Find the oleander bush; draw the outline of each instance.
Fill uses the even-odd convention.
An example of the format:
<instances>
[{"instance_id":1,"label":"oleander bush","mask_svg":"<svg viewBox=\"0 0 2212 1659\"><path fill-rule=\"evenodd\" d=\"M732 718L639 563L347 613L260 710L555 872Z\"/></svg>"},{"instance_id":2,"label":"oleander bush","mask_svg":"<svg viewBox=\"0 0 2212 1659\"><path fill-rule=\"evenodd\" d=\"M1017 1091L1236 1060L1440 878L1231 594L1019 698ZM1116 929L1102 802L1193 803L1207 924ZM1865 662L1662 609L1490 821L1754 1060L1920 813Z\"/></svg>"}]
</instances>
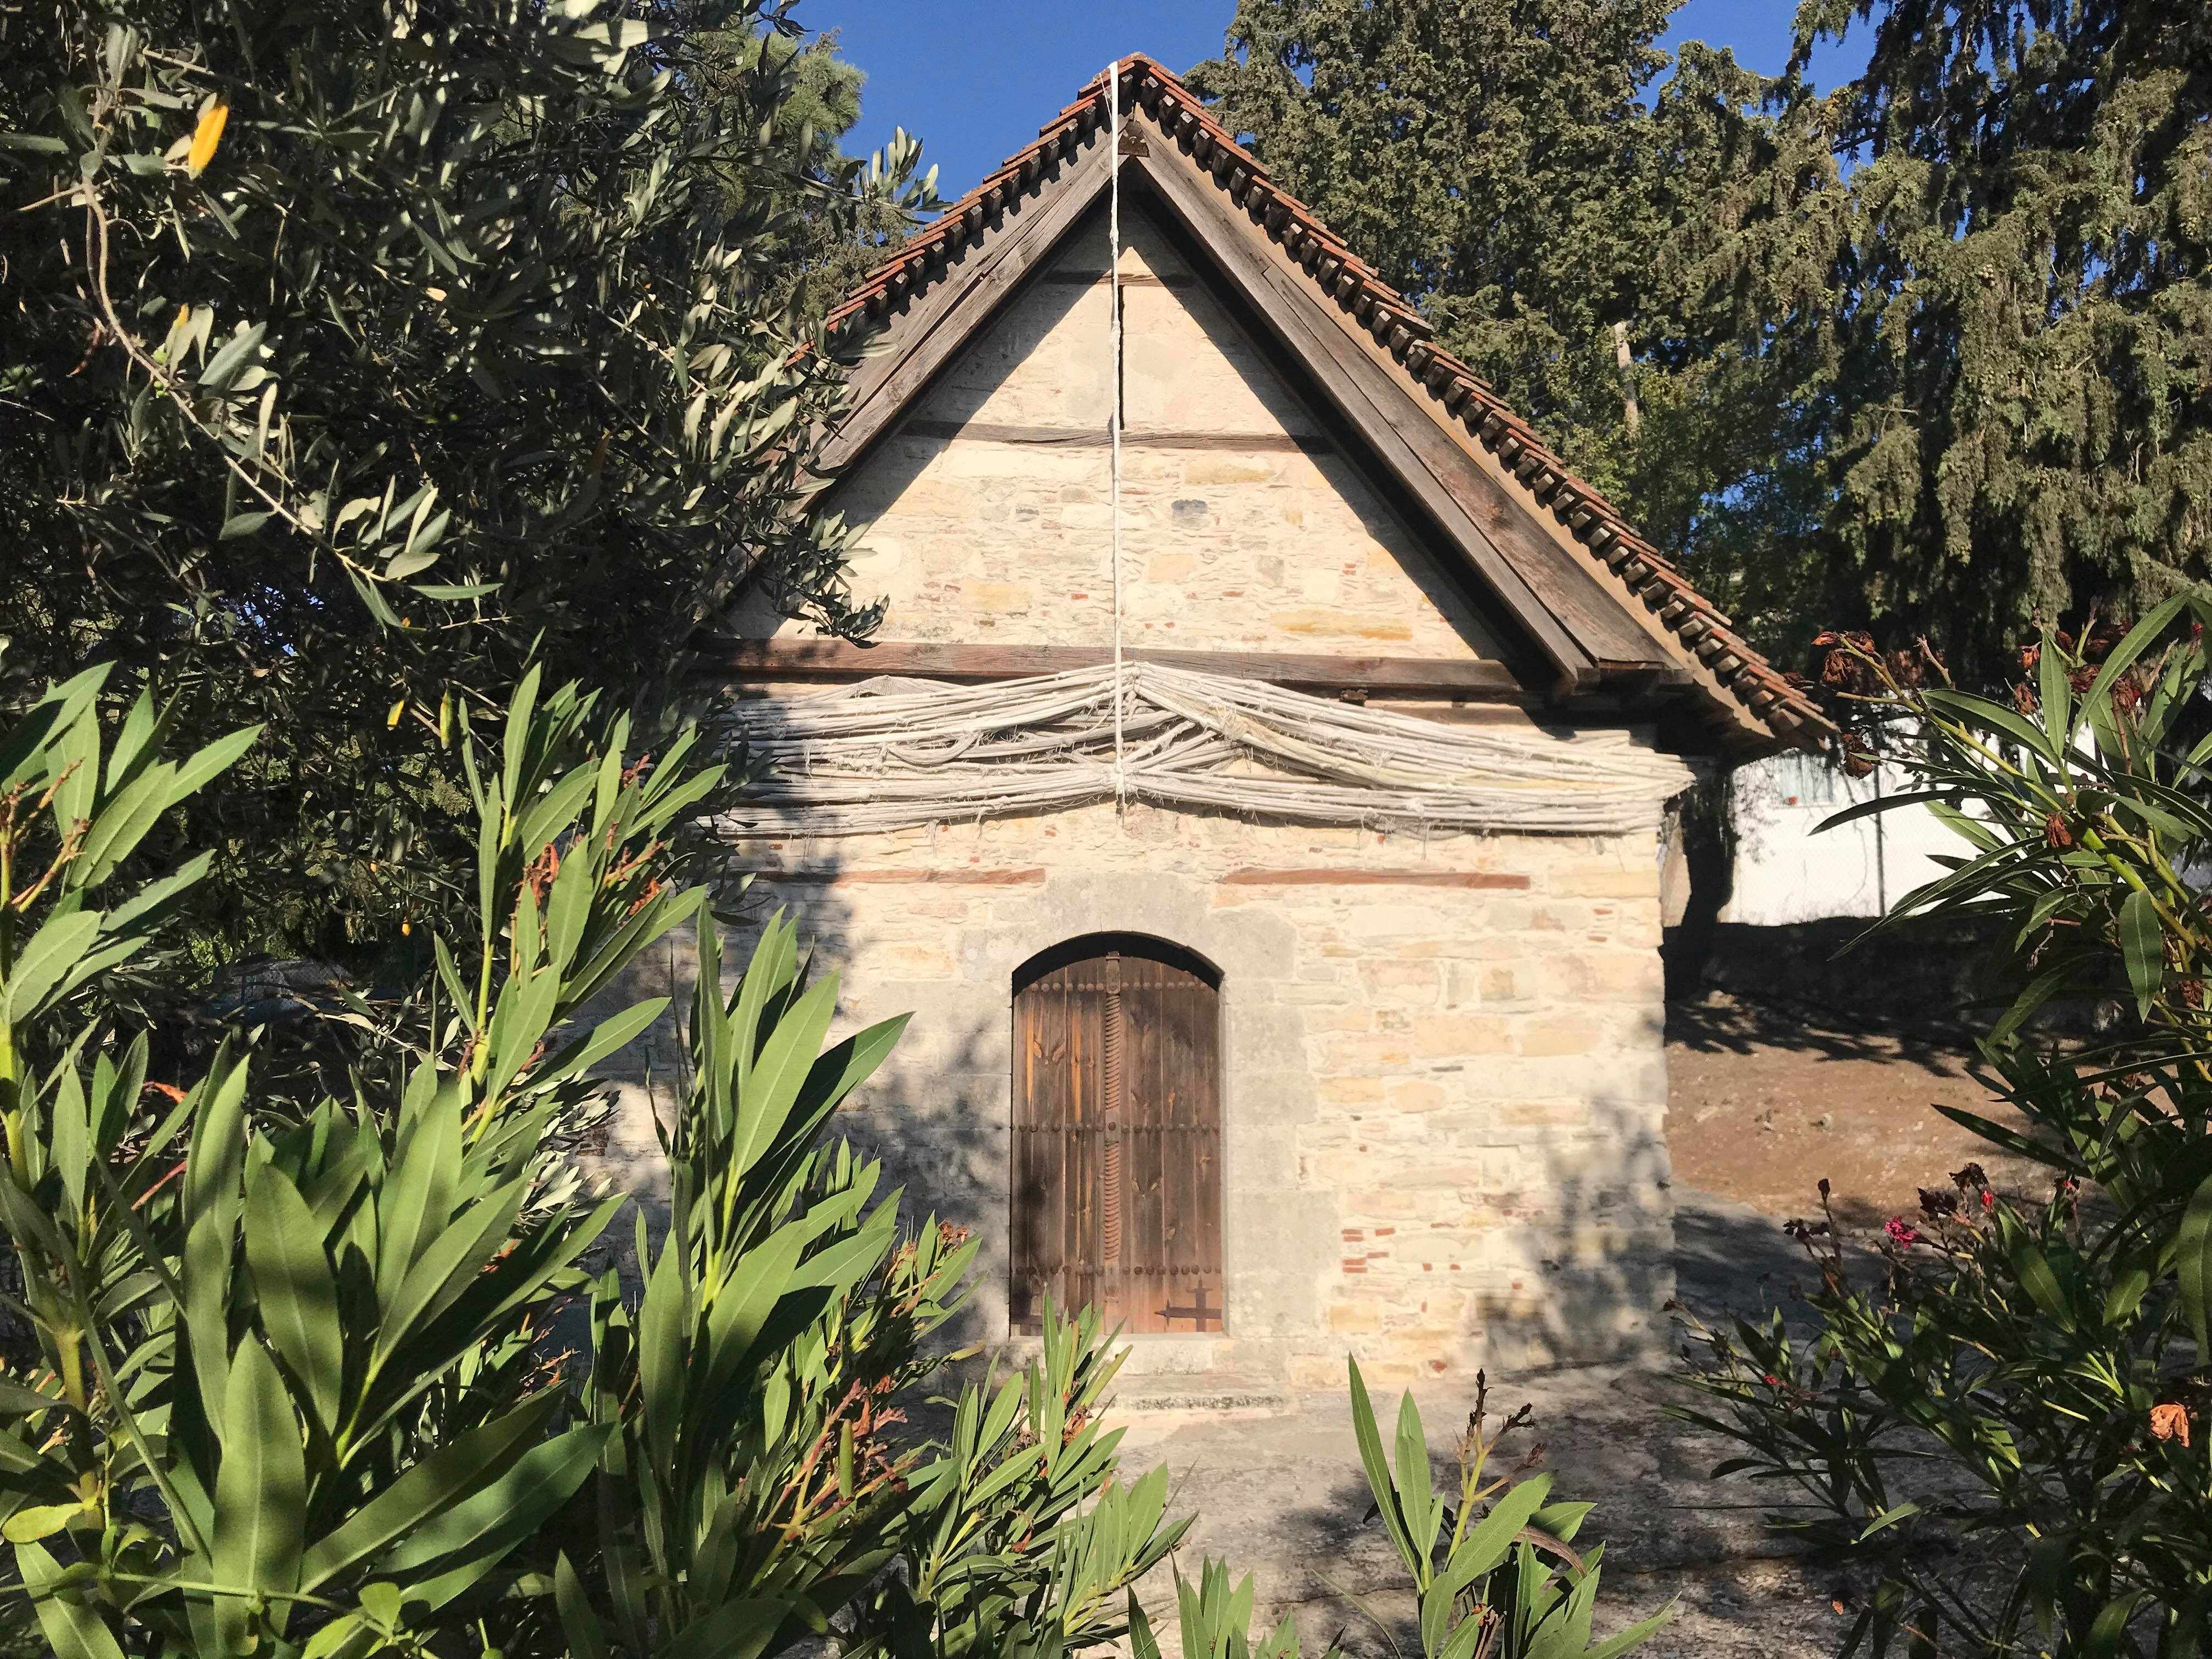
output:
<instances>
[{"instance_id":1,"label":"oleander bush","mask_svg":"<svg viewBox=\"0 0 2212 1659\"><path fill-rule=\"evenodd\" d=\"M2211 691L2205 635L2212 600L2192 592L2159 607L2132 629L2044 635L2009 702L1958 691L1924 650L1906 674L1862 640L1839 641L1827 678L1873 716L1898 723L1918 787L1875 805L1926 802L1966 843L1946 874L1900 900L1894 915L1966 913L2002 923L2012 997L1979 1044L1996 1093L2029 1122L2024 1135L1979 1115L1938 1108L1996 1146L2043 1166L2050 1184L2027 1197L1996 1191L1977 1164L1931 1177L1916 1216L1893 1218L1877 1240L1873 1272L1858 1270L1831 1218L1791 1224L1810 1254L1809 1331L1781 1313L1694 1331L1692 1381L1705 1403L1686 1415L1738 1443L1723 1468L1778 1487L1775 1518L1873 1581L1844 1640L1845 1653L2139 1655L2178 1659L2205 1651L2212 1604L2212 1024L2205 986L2212 955ZM2039 1034L2032 1016L2056 997L2111 999L2118 1024L2087 1048Z\"/></svg>"},{"instance_id":2,"label":"oleander bush","mask_svg":"<svg viewBox=\"0 0 2212 1659\"><path fill-rule=\"evenodd\" d=\"M0 1382L0 1527L12 1600L58 1654L761 1654L825 1632L854 1648L1046 1650L1118 1634L1118 1592L1171 1545L1164 1476L1115 1486L1115 1436L1096 1421L1114 1367L1095 1318L1050 1319L1042 1355L1018 1376L960 1391L950 1444L900 1432L904 1400L945 1356L933 1337L958 1305L975 1244L933 1220L902 1228L898 1195L825 1127L897 1037L896 1020L826 1046L836 984L809 976L789 924L773 921L726 996L703 891L672 878L670 829L718 780L683 738L647 763L586 696L524 679L495 744L460 720L455 736L477 822L475 936L434 942L434 973L395 1006L347 997L341 1013L374 1034L344 1091L264 1100L256 1074L280 1030L240 1033L190 1080L149 1075L149 1045L86 995L100 975L157 957L161 925L206 866L198 858L133 890L113 875L156 820L254 741L246 729L176 762L161 757L167 712L142 696L113 733L100 731L99 672L58 687L0 740L0 1212L26 1286L14 1307L34 1350ZM663 999L586 1014L646 945L689 920L702 941L687 1094L665 1131L673 1198L663 1237L635 1224L642 1285L626 1287L603 1249L620 1206L587 1193L565 1150L600 1092L587 1073L663 1013Z\"/></svg>"},{"instance_id":3,"label":"oleander bush","mask_svg":"<svg viewBox=\"0 0 2212 1659\"><path fill-rule=\"evenodd\" d=\"M668 837L720 781L687 732L648 762L588 696L525 675L495 742L462 713L453 735L477 824L472 931L433 940L422 984L377 1002L341 988L329 1014L354 1034L343 1086L311 1096L277 1051L307 1036L294 1023L236 1030L193 1077L155 1076L147 1031L128 1030L100 976L161 969L162 930L208 864L198 857L137 886L116 876L162 815L251 747L250 727L174 762L162 756L170 714L143 694L114 732L101 728L102 670L53 689L0 739L0 1220L21 1269L20 1340L0 1379L0 1605L66 1659L140 1655L552 1655L760 1658L808 1641L860 1659L1050 1659L1128 1637L1155 1651L1131 1587L1176 1544L1164 1468L1124 1485L1106 1412L1118 1360L1094 1313L1047 1310L1036 1357L925 1403L977 1245L934 1218L902 1225L900 1194L834 1133L834 1113L896 1042L899 1018L830 1043L836 981L810 975L793 925L773 917L726 992L714 919ZM1589 1505L1552 1503L1547 1476L1494 1467L1480 1407L1462 1442L1456 1493L1435 1489L1422 1419L1407 1396L1389 1459L1355 1366L1354 1421L1380 1517L1413 1579L1426 1659L1610 1659L1656 1625L1590 1642L1601 1551L1572 1543ZM605 1104L591 1073L662 1016L665 998L622 1004L624 969L684 922L697 928L699 962L683 1097L660 1132L672 1178L665 1227L631 1217L628 1279L610 1244L623 1201L595 1197L574 1155ZM1183 1617L1213 1652L1250 1609L1209 1562ZM942 1413L940 1434L908 1422L914 1411Z\"/></svg>"}]
</instances>

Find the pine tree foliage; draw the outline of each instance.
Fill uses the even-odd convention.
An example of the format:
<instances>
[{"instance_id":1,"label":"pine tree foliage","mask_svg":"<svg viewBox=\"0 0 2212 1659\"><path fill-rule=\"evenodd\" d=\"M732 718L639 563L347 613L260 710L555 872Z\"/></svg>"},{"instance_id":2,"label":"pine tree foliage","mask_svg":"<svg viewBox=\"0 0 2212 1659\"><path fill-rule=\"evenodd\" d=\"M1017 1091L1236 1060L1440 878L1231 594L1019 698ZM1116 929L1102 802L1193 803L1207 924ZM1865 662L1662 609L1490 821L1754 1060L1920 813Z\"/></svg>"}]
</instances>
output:
<instances>
[{"instance_id":1,"label":"pine tree foliage","mask_svg":"<svg viewBox=\"0 0 2212 1659\"><path fill-rule=\"evenodd\" d=\"M1510 400L1583 475L1620 505L1756 636L1784 639L1816 607L1807 590L1817 571L1803 539L1818 511L1793 363L1759 338L1739 339L1730 232L1767 211L1784 157L1765 104L1775 84L1695 42L1674 59L1656 44L1678 0L1241 0L1222 57L1191 74L1256 153L1394 286L1420 301L1441 340Z\"/></svg>"},{"instance_id":2,"label":"pine tree foliage","mask_svg":"<svg viewBox=\"0 0 2212 1659\"><path fill-rule=\"evenodd\" d=\"M2136 611L2206 574L2212 493L2212 73L2198 9L2150 0L1805 0L1789 72L1766 79L1696 41L1662 53L1670 0L1240 0L1223 56L1193 74L1273 170L1427 311L1444 343L1467 358L1770 649L1794 659L1823 624L1933 635L1965 678L1996 679L2034 616L2078 623L2088 611ZM1864 76L1825 95L1805 78L1813 45L1837 36L1869 45Z\"/></svg>"},{"instance_id":3,"label":"pine tree foliage","mask_svg":"<svg viewBox=\"0 0 2212 1659\"><path fill-rule=\"evenodd\" d=\"M866 191L896 198L914 146L875 171L781 136L778 118L801 88L782 54L726 76L708 101L684 75L672 14L572 0L336 0L307 7L245 0L203 6L46 0L0 12L0 228L9 347L0 368L1 698L17 702L98 661L159 679L180 742L253 720L269 734L248 767L188 808L182 835L217 854L199 936L217 949L337 953L383 942L448 908L465 802L450 744L456 705L501 708L528 657L647 708L664 697L685 635L748 572L789 611L834 632L865 632L872 614L845 589L842 526L805 514L817 488L802 437L839 398L836 343L820 342L788 276L793 234L809 217L850 220ZM756 37L793 32L787 0L720 5L720 27Z\"/></svg>"},{"instance_id":4,"label":"pine tree foliage","mask_svg":"<svg viewBox=\"0 0 2212 1659\"><path fill-rule=\"evenodd\" d=\"M1765 309L1817 330L1828 408L1822 440L1836 498L1824 530L1844 592L1863 595L1866 620L1942 634L1954 660L1990 669L2035 616L2076 620L2091 607L2133 613L2206 576L2212 553L2212 67L2202 8L2141 0L1806 0L1796 19L1801 64L1818 37L1869 30L1872 59L1862 78L1825 100L1802 91L1782 119L1793 138L1847 161L1771 223L1756 252L1772 286Z\"/></svg>"},{"instance_id":5,"label":"pine tree foliage","mask_svg":"<svg viewBox=\"0 0 2212 1659\"><path fill-rule=\"evenodd\" d=\"M1255 135L1259 155L1396 288L1422 299L1440 337L1559 434L1619 427L1622 398L1609 325L1633 315L1650 284L1650 247L1665 211L1628 161L1649 139L1644 96L1668 60L1656 46L1670 0L1594 4L1571 0L1437 0L1430 3L1373 3L1369 0L1243 0L1228 32L1233 54L1193 72L1232 130Z\"/></svg>"}]
</instances>

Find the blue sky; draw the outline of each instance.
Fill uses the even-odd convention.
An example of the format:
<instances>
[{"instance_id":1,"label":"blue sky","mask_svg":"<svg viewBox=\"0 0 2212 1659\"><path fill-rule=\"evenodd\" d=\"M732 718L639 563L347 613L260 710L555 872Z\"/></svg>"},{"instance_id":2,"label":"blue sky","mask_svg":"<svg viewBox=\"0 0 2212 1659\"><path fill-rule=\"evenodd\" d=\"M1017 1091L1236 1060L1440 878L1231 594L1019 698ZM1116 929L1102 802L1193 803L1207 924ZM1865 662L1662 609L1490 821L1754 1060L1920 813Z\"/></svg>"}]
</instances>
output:
<instances>
[{"instance_id":1,"label":"blue sky","mask_svg":"<svg viewBox=\"0 0 2212 1659\"><path fill-rule=\"evenodd\" d=\"M856 154L877 149L901 125L925 140L925 159L939 166L939 187L947 198L963 191L1006 155L1018 149L1115 55L1143 51L1179 70L1218 52L1234 0L1095 0L1092 4L1039 4L1030 0L809 0L799 15L810 27L837 29L845 56L868 73L861 124L847 144ZM1674 15L1668 43L1694 38L1734 47L1740 62L1765 72L1779 70L1787 57L1793 0L1686 0ZM1863 54L1831 46L1814 60L1814 79L1825 87L1863 61Z\"/></svg>"}]
</instances>

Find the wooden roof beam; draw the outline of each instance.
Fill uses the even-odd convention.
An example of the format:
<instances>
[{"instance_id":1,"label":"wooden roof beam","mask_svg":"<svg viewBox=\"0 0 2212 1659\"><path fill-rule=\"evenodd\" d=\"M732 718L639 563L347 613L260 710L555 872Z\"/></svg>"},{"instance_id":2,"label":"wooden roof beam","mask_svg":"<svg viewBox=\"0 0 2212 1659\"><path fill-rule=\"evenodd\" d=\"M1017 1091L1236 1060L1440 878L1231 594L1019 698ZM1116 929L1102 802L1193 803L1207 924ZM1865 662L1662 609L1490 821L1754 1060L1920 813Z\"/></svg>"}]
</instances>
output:
<instances>
[{"instance_id":1,"label":"wooden roof beam","mask_svg":"<svg viewBox=\"0 0 2212 1659\"><path fill-rule=\"evenodd\" d=\"M715 682L846 683L886 675L972 684L1043 676L1111 664L1112 647L884 641L862 644L833 639L784 637L742 640L702 633L691 643L699 658L696 678ZM1522 703L1532 696L1508 665L1486 659L1438 659L1255 652L1170 650L1138 647L1125 651L1127 659L1198 672L1256 680L1319 695L1358 694L1380 698Z\"/></svg>"}]
</instances>

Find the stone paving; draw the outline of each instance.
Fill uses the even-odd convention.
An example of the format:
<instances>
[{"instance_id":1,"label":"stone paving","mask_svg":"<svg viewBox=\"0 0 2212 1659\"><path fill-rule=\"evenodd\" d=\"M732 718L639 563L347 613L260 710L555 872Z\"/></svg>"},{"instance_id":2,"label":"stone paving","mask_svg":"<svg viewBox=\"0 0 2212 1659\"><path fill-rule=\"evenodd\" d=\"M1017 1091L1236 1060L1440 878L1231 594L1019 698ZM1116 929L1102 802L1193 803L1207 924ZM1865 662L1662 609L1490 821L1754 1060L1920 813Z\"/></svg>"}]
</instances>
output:
<instances>
[{"instance_id":1,"label":"stone paving","mask_svg":"<svg viewBox=\"0 0 2212 1659\"><path fill-rule=\"evenodd\" d=\"M1683 1397L1663 1366L1563 1368L1491 1377L1491 1406L1501 1416L1525 1401L1534 1407L1534 1437L1517 1433L1505 1443L1516 1456L1540 1437L1559 1496L1597 1504L1579 1541L1607 1543L1601 1634L1675 1601L1677 1617L1643 1652L1653 1659L1814 1658L1835 1652L1850 1621L1834 1604L1852 1595L1834 1570L1806 1563L1760 1520L1772 1489L1708 1479L1725 1445L1663 1415L1664 1402ZM1132 1378L1121 1392L1127 1472L1166 1464L1176 1480L1176 1510L1200 1516L1180 1553L1188 1571L1209 1553L1253 1576L1265 1619L1294 1613L1312 1655L1334 1635L1363 1655L1418 1654L1403 1626L1413 1612L1401 1567L1377 1526L1366 1522L1370 1501L1358 1462L1347 1401L1341 1393L1274 1396L1224 1380ZM1684 1297L1696 1305L1754 1310L1767 1293L1784 1294L1797 1259L1769 1217L1705 1194L1682 1193L1677 1264ZM1474 1395L1466 1383L1443 1381L1417 1392L1442 1479ZM1389 1435L1398 1391L1372 1389ZM1146 1587L1148 1602L1170 1598L1166 1573Z\"/></svg>"}]
</instances>

